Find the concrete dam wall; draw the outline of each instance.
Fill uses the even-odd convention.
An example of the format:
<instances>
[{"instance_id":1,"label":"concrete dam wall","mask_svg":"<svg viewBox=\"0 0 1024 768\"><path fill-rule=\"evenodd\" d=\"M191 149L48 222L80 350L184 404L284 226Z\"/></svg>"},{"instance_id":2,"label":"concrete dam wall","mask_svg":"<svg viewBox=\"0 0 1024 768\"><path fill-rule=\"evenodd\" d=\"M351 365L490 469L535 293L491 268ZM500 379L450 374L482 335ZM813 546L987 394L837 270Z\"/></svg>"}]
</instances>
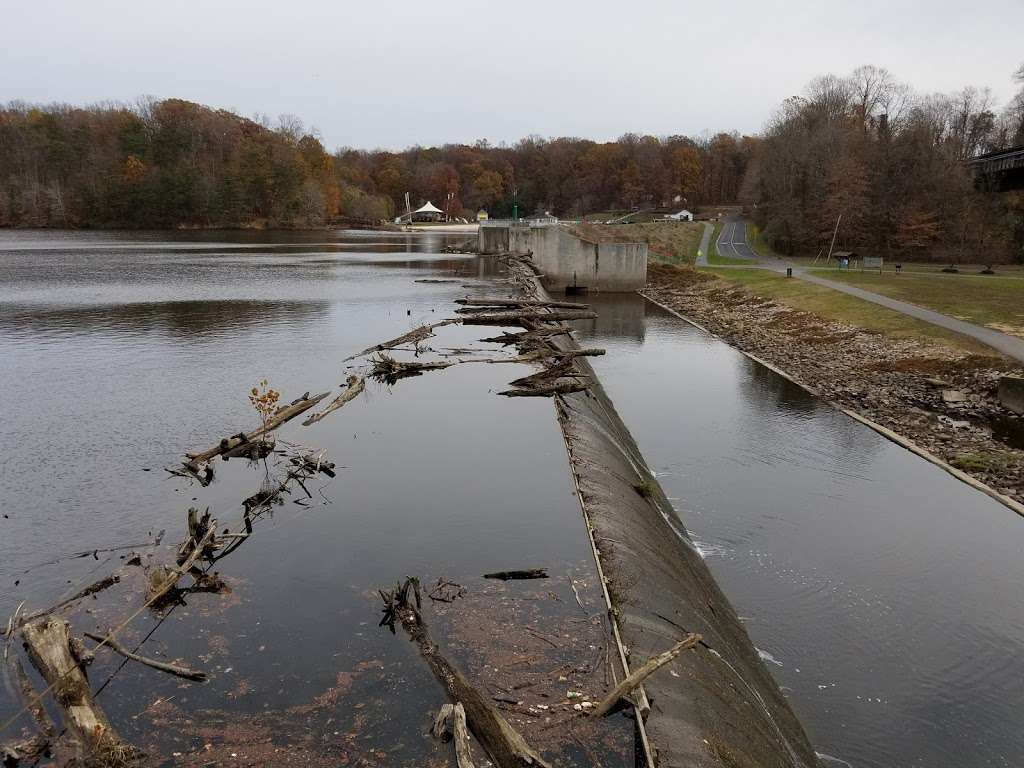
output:
<instances>
[{"instance_id":1,"label":"concrete dam wall","mask_svg":"<svg viewBox=\"0 0 1024 768\"><path fill-rule=\"evenodd\" d=\"M520 223L480 226L478 237L478 247L481 254L491 254L504 252L531 253L535 264L543 273L543 285L547 291L562 292L569 289L610 292L631 292L646 286L648 249L645 243L630 243L592 242L579 237L560 225L531 225Z\"/></svg>"}]
</instances>

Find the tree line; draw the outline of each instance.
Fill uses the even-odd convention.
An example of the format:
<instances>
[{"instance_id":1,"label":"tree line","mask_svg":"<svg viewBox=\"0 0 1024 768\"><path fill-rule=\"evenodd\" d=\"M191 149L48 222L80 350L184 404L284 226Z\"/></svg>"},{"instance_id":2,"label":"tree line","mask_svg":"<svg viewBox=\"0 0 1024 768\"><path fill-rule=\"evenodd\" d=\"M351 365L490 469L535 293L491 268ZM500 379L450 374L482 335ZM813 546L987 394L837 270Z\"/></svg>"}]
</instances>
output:
<instances>
[{"instance_id":1,"label":"tree line","mask_svg":"<svg viewBox=\"0 0 1024 768\"><path fill-rule=\"evenodd\" d=\"M783 253L813 255L828 249L834 236L837 248L862 251L867 255L985 261L1024 260L1024 194L1002 193L974 173L965 160L990 151L1024 145L1024 65L1014 76L1022 86L1010 103L998 111L990 91L970 86L952 94L918 94L884 69L864 65L846 77L826 76L813 80L802 95L786 100L768 124L751 167L757 220L770 243Z\"/></svg>"},{"instance_id":2,"label":"tree line","mask_svg":"<svg viewBox=\"0 0 1024 768\"><path fill-rule=\"evenodd\" d=\"M85 227L268 226L314 226L345 220L380 222L402 211L407 191L414 205L430 200L454 216L473 217L480 208L498 216L546 210L568 215L597 211L711 203L736 199L756 140L727 133L693 139L681 136L662 138L629 134L610 142L530 137L512 146L492 146L487 143L410 148L401 152L342 149L331 155L297 118L283 117L276 125L177 99L88 107L12 104L0 107L0 226Z\"/></svg>"}]
</instances>

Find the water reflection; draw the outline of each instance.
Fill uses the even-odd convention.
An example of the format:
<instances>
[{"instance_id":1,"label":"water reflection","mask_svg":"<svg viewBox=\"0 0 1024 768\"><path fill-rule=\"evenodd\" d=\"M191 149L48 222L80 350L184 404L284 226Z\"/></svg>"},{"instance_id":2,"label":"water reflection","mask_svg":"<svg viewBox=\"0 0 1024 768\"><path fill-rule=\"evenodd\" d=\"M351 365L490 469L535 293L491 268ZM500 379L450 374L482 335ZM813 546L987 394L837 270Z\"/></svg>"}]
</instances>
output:
<instances>
[{"instance_id":1,"label":"water reflection","mask_svg":"<svg viewBox=\"0 0 1024 768\"><path fill-rule=\"evenodd\" d=\"M45 305L37 307L14 307L7 311L0 311L0 332L36 339L69 335L89 335L98 333L141 334L155 333L188 339L201 339L205 336L219 336L241 330L249 326L289 322L306 322L326 315L331 307L327 301L282 301L226 299L219 301L177 301L122 304L101 304L73 307Z\"/></svg>"},{"instance_id":2,"label":"water reflection","mask_svg":"<svg viewBox=\"0 0 1024 768\"><path fill-rule=\"evenodd\" d=\"M646 307L648 303L642 296L634 293L617 294L605 293L596 293L578 297L566 297L567 300L589 304L598 315L596 319L575 321L573 325L591 336L608 336L623 340L643 341L645 332Z\"/></svg>"}]
</instances>

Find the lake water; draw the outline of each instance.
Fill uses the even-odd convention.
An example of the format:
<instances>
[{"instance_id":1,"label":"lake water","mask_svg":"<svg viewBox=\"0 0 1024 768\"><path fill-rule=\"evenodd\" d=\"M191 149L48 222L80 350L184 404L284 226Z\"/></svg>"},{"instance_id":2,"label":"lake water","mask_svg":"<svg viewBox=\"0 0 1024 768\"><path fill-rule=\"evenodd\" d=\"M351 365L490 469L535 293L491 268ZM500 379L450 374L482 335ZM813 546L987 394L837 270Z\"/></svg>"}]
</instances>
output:
<instances>
[{"instance_id":1,"label":"lake water","mask_svg":"<svg viewBox=\"0 0 1024 768\"><path fill-rule=\"evenodd\" d=\"M444 765L451 755L422 734L444 696L411 644L376 627L381 604L374 591L408 575L455 580L469 589L465 601L430 606L433 630L449 653L496 693L522 658L568 674L573 685L592 685L600 662L572 667L604 641L577 608L568 579L577 584L589 609L600 610L590 553L552 405L546 400L499 398L495 393L529 369L518 365L466 365L385 386L371 383L366 394L310 428L288 424L281 437L327 451L339 467L337 480L315 480L305 507L291 499L256 525L256 535L216 567L232 589L221 595L194 594L167 616L145 613L125 631L125 642L146 640L145 653L181 658L212 673L211 682L195 687L103 654L89 672L102 704L124 736L167 764L227 761L232 749L262 764ZM593 365L819 750L856 766L1020 765L1024 756L1024 520L705 334L636 296L592 298L600 318L580 325L585 340L609 351ZM263 468L232 460L205 489L164 472L183 455L254 424L246 391L264 376L289 399L338 387L348 373L344 357L450 313L454 297L491 293L501 276L492 261L439 253L460 236L365 233L96 233L0 232L0 391L5 395L5 453L0 456L0 616L9 616L22 601L40 608L113 570L132 549L157 560L181 540L188 505L210 506L223 527L238 528L241 499L260 488ZM131 613L140 598L130 578L74 618L77 627L102 631ZM441 328L429 346L498 354L477 328ZM547 565L553 577L544 583L483 581L484 571ZM631 732L620 727L601 748L603 765L629 764ZM579 765L591 758L569 743L543 745ZM0 690L0 722L18 709L9 691ZM162 547L145 546L166 530Z\"/></svg>"}]
</instances>

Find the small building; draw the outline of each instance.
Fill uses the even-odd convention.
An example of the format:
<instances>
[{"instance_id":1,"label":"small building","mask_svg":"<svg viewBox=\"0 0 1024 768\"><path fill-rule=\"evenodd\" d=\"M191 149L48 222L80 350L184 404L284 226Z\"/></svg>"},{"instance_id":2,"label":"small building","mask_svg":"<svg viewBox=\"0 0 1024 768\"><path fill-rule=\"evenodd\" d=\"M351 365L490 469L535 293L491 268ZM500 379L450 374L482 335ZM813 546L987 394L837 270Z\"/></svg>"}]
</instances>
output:
<instances>
[{"instance_id":1,"label":"small building","mask_svg":"<svg viewBox=\"0 0 1024 768\"><path fill-rule=\"evenodd\" d=\"M488 220L489 216L486 210L481 209L476 213L476 218L477 222L484 222Z\"/></svg>"},{"instance_id":2,"label":"small building","mask_svg":"<svg viewBox=\"0 0 1024 768\"><path fill-rule=\"evenodd\" d=\"M416 210L412 212L412 222L435 222L442 221L444 217L444 212L439 209L429 201Z\"/></svg>"},{"instance_id":3,"label":"small building","mask_svg":"<svg viewBox=\"0 0 1024 768\"><path fill-rule=\"evenodd\" d=\"M692 222L694 219L694 214L686 209L670 214L664 217L669 220L680 221L687 221Z\"/></svg>"}]
</instances>

